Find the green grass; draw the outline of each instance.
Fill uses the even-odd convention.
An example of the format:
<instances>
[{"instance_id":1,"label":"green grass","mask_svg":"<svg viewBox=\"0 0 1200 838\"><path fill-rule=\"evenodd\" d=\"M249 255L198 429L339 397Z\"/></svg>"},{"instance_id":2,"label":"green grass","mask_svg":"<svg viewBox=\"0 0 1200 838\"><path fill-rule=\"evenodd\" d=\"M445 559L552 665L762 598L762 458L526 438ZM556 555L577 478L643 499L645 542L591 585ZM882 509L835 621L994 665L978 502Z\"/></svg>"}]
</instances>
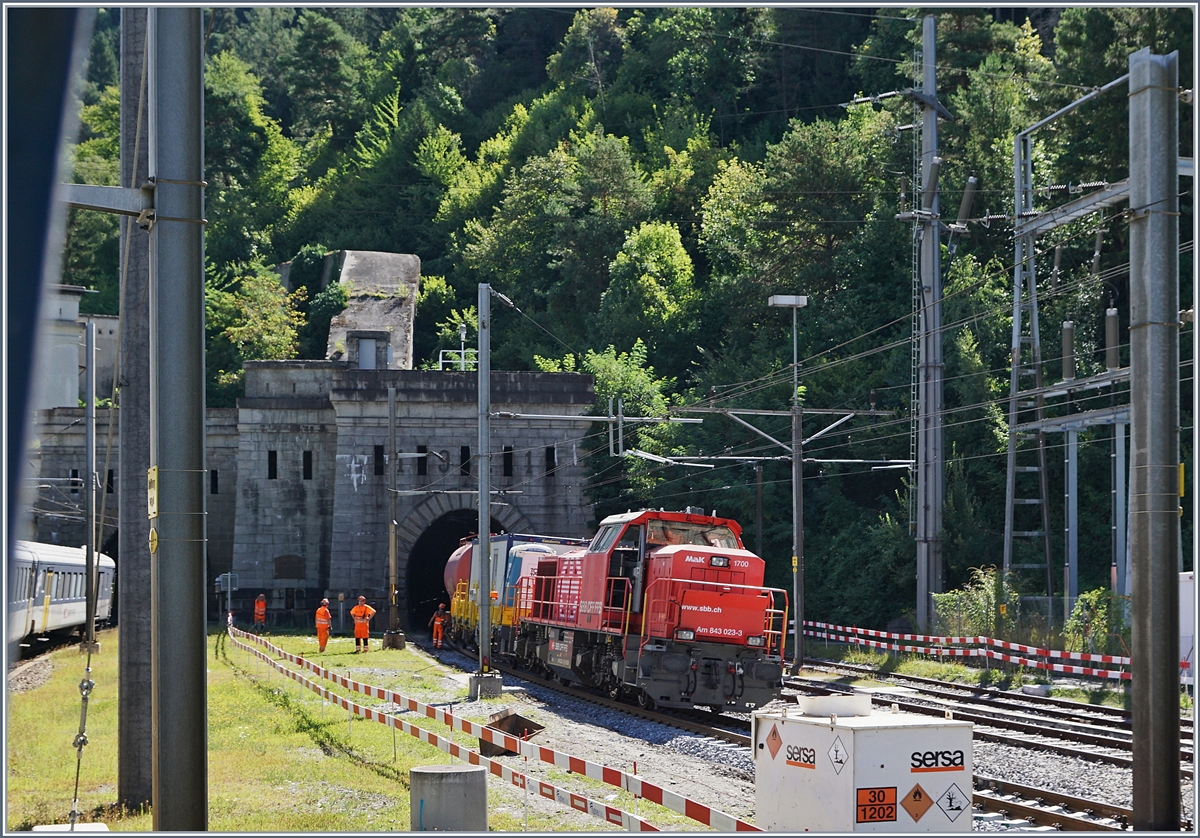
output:
<instances>
[{"instance_id":1,"label":"green grass","mask_svg":"<svg viewBox=\"0 0 1200 838\"><path fill-rule=\"evenodd\" d=\"M208 794L210 831L319 832L408 831L410 821L408 774L411 767L450 762L448 754L382 724L354 719L237 649L220 632L210 635L208 646ZM7 830L18 831L40 824L68 822L77 761L72 742L79 725L79 689L85 661L71 649L52 654L55 670L48 682L29 692L9 695ZM91 677L96 683L89 705L86 746L80 771L80 820L105 822L114 831L151 831L154 825L150 813L117 810L117 640L115 631L101 634L103 654L94 658ZM369 656L354 656L352 639L334 637L325 655L318 655L312 637L276 635L271 640L289 651L305 654L360 681L394 688L419 700L444 692L442 685L450 671L411 650L380 650L376 644ZM562 827L557 813L530 808L527 826L522 791L492 778L489 782L489 829L503 831L553 831ZM632 811L632 796L570 774L571 789ZM639 813L665 826L676 828L698 825L643 801ZM408 720L446 736L446 726L408 714ZM381 702L337 688L360 704L374 707ZM573 829L606 829L603 820L588 819ZM475 748L478 740L455 733L455 742ZM488 701L502 707L505 698Z\"/></svg>"}]
</instances>

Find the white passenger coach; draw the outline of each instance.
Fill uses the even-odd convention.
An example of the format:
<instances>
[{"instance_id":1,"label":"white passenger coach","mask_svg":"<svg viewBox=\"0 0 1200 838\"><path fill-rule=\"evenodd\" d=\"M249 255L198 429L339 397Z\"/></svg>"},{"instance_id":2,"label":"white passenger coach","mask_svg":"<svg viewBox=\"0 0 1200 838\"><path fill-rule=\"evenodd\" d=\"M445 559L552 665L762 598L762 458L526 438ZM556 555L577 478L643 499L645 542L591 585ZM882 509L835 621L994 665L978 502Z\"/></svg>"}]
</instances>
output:
<instances>
[{"instance_id":1,"label":"white passenger coach","mask_svg":"<svg viewBox=\"0 0 1200 838\"><path fill-rule=\"evenodd\" d=\"M86 621L86 549L65 547L35 542L16 541L8 563L8 641L11 649L19 644L24 647L32 637L67 634L83 628ZM97 552L95 556L97 602L95 616L96 624L106 623L110 616L116 563L109 557Z\"/></svg>"}]
</instances>

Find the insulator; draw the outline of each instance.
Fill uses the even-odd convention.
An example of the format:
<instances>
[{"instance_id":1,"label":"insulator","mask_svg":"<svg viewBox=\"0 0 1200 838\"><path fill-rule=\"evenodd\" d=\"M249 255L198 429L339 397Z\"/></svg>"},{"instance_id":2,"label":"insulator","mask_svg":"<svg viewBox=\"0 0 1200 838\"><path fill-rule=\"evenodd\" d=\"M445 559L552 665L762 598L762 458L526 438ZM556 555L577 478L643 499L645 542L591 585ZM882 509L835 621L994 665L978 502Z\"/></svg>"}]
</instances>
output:
<instances>
[{"instance_id":1,"label":"insulator","mask_svg":"<svg viewBox=\"0 0 1200 838\"><path fill-rule=\"evenodd\" d=\"M943 161L941 157L933 157L930 163L927 178L922 190L922 208L926 211L930 211L936 194L940 167Z\"/></svg>"},{"instance_id":2,"label":"insulator","mask_svg":"<svg viewBox=\"0 0 1200 838\"><path fill-rule=\"evenodd\" d=\"M978 183L978 179L974 176L970 176L967 181L960 206L957 223L960 226L965 226L967 220L970 216L974 198Z\"/></svg>"},{"instance_id":3,"label":"insulator","mask_svg":"<svg viewBox=\"0 0 1200 838\"><path fill-rule=\"evenodd\" d=\"M1075 361L1074 334L1074 322L1065 320L1062 325L1062 350L1063 380L1073 380L1076 374Z\"/></svg>"},{"instance_id":4,"label":"insulator","mask_svg":"<svg viewBox=\"0 0 1200 838\"><path fill-rule=\"evenodd\" d=\"M1092 266L1092 275L1097 276L1099 272L1101 249L1104 232L1104 228L1102 227L1097 229L1096 233Z\"/></svg>"},{"instance_id":5,"label":"insulator","mask_svg":"<svg viewBox=\"0 0 1200 838\"><path fill-rule=\"evenodd\" d=\"M1106 313L1105 331L1106 335L1106 369L1111 370L1119 369L1120 364L1119 325L1118 309L1114 308L1107 308Z\"/></svg>"}]
</instances>

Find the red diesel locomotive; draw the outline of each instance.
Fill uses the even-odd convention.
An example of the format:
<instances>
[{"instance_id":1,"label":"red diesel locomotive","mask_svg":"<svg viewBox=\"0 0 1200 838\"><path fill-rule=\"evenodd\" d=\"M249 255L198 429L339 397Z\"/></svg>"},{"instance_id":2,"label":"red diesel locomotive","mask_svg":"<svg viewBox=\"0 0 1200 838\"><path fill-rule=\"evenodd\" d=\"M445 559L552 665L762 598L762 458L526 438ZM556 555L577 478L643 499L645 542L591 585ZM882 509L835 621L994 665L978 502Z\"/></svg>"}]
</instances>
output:
<instances>
[{"instance_id":1,"label":"red diesel locomotive","mask_svg":"<svg viewBox=\"0 0 1200 838\"><path fill-rule=\"evenodd\" d=\"M778 697L782 686L782 652L788 605L786 591L763 586L765 562L742 546L740 526L733 520L708 516L690 508L685 512L647 510L606 517L592 541L584 547L541 554L527 572L497 574L511 590L493 591L493 600L514 605L500 610L493 633L493 653L512 658L536 672L600 689L615 697L635 698L641 706L752 710Z\"/></svg>"}]
</instances>

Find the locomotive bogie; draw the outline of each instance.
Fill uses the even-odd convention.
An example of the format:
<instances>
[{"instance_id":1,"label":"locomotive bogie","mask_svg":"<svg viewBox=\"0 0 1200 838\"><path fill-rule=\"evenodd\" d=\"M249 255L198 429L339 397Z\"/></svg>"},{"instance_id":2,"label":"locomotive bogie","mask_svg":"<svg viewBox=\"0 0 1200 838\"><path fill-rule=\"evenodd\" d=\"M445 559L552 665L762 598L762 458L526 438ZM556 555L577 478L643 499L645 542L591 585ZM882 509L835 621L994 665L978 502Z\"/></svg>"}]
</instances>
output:
<instances>
[{"instance_id":1,"label":"locomotive bogie","mask_svg":"<svg viewBox=\"0 0 1200 838\"><path fill-rule=\"evenodd\" d=\"M620 636L526 623L511 648L512 656L527 669L600 690L615 698L623 695L640 697L643 705L686 709L703 708L749 711L765 705L778 696L782 684L783 662L777 658L765 658L755 650L726 644L659 642L639 649L635 638L623 649Z\"/></svg>"}]
</instances>

